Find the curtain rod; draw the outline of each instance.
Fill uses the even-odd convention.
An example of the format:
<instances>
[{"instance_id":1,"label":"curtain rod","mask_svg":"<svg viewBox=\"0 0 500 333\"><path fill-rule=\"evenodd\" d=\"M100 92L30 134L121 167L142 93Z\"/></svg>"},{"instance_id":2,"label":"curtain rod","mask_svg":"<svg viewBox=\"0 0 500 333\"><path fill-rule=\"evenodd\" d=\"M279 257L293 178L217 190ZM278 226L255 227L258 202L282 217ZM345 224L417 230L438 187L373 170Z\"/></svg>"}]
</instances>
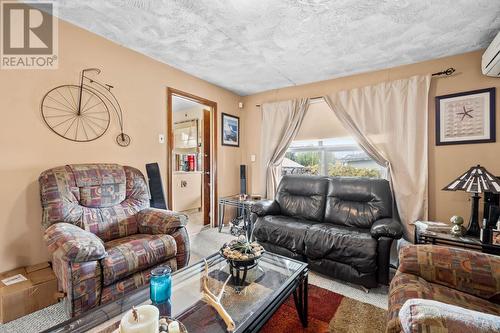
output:
<instances>
[{"instance_id":1,"label":"curtain rod","mask_svg":"<svg viewBox=\"0 0 500 333\"><path fill-rule=\"evenodd\" d=\"M316 101L323 100L323 96L319 96L317 97L313 97L309 98L309 101L312 102ZM260 107L262 105L260 104L256 104L256 107Z\"/></svg>"},{"instance_id":2,"label":"curtain rod","mask_svg":"<svg viewBox=\"0 0 500 333\"><path fill-rule=\"evenodd\" d=\"M451 67L445 70L431 74L433 75L430 76L435 77L445 75L445 76L449 76L453 74L456 71L455 68ZM308 100L312 101L316 101L324 98L322 97L324 96L320 96L316 97L313 97ZM260 107L262 105L260 104L256 104L256 107Z\"/></svg>"},{"instance_id":3,"label":"curtain rod","mask_svg":"<svg viewBox=\"0 0 500 333\"><path fill-rule=\"evenodd\" d=\"M451 75L456 71L455 68L451 67L443 71L437 72L432 74L433 78L435 76L439 76L444 75L449 76Z\"/></svg>"}]
</instances>

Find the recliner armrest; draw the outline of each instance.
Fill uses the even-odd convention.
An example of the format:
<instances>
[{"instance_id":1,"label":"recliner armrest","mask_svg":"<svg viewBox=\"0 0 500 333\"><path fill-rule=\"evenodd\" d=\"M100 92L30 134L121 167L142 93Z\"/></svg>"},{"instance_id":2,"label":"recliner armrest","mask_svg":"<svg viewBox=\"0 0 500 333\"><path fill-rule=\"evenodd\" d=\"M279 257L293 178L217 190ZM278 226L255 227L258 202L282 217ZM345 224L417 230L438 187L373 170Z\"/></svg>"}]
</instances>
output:
<instances>
[{"instance_id":1,"label":"recliner armrest","mask_svg":"<svg viewBox=\"0 0 500 333\"><path fill-rule=\"evenodd\" d=\"M449 332L453 331L457 331L461 328L468 332L500 332L500 317L495 315L473 310L458 306L428 299L421 299L413 298L407 300L400 309L399 316L402 328L402 332L442 332L445 326Z\"/></svg>"},{"instance_id":2,"label":"recliner armrest","mask_svg":"<svg viewBox=\"0 0 500 333\"><path fill-rule=\"evenodd\" d=\"M279 204L276 201L272 200L263 200L251 206L251 212L257 215L258 216L273 215L277 215L281 212Z\"/></svg>"},{"instance_id":3,"label":"recliner armrest","mask_svg":"<svg viewBox=\"0 0 500 333\"><path fill-rule=\"evenodd\" d=\"M139 232L147 234L170 234L174 232L178 229L186 226L188 222L188 217L184 214L173 211L151 208L147 208L140 211L137 215Z\"/></svg>"},{"instance_id":4,"label":"recliner armrest","mask_svg":"<svg viewBox=\"0 0 500 333\"><path fill-rule=\"evenodd\" d=\"M387 237L395 239L400 239L403 233L403 229L400 221L396 219L392 218L384 218L374 222L371 228L370 232L372 236L377 239L381 237Z\"/></svg>"},{"instance_id":5,"label":"recliner armrest","mask_svg":"<svg viewBox=\"0 0 500 333\"><path fill-rule=\"evenodd\" d=\"M77 226L67 223L56 223L45 230L44 239L50 252L53 253L57 252L59 257L68 262L86 262L99 260L107 256L107 253L102 240L92 233L88 231L84 230Z\"/></svg>"}]
</instances>

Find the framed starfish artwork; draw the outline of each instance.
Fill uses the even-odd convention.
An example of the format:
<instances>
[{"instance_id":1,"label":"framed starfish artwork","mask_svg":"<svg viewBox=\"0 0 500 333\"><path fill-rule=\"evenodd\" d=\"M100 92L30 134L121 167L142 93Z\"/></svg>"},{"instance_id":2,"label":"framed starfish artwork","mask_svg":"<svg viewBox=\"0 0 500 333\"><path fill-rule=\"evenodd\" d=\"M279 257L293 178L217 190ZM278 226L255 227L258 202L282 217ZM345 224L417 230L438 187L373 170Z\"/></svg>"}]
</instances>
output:
<instances>
[{"instance_id":1,"label":"framed starfish artwork","mask_svg":"<svg viewBox=\"0 0 500 333\"><path fill-rule=\"evenodd\" d=\"M436 145L443 145L466 144L496 142L495 111L495 88L484 89L445 95L436 97Z\"/></svg>"}]
</instances>

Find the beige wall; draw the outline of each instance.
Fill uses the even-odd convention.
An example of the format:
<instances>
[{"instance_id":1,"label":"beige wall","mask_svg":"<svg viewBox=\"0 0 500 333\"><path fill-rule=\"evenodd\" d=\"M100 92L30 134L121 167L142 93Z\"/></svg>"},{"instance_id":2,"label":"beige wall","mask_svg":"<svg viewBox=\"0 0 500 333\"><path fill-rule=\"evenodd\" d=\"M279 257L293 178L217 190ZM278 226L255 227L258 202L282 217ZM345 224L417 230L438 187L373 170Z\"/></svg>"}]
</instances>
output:
<instances>
[{"instance_id":1,"label":"beige wall","mask_svg":"<svg viewBox=\"0 0 500 333\"><path fill-rule=\"evenodd\" d=\"M170 86L218 102L218 112L239 114L237 104L240 99L237 95L104 39L60 20L59 27L59 70L0 70L0 109L1 113L0 148L0 272L21 265L37 263L47 258L46 248L42 241L42 231L40 225L41 211L37 178L43 170L59 165L71 163L102 162L113 162L134 166L144 171L144 163L159 161L165 179L166 173L166 144L158 144L158 134L166 132L166 87ZM91 143L75 143L58 137L45 126L41 117L39 107L42 98L48 90L58 85L77 83L80 70L89 67L98 67L102 69L101 80L115 86L114 91L124 110L125 130L133 140L128 148L120 148L114 141L119 131L116 118L112 118L111 126L103 137ZM241 159L240 148L224 147L219 145L218 180L220 196L238 193L238 167ZM220 114L216 119L220 124Z\"/></svg>"},{"instance_id":2,"label":"beige wall","mask_svg":"<svg viewBox=\"0 0 500 333\"><path fill-rule=\"evenodd\" d=\"M345 137L350 135L340 122L334 113L330 109L327 103L321 100L319 101L313 101L310 105L304 118L301 126L296 136L295 140L307 140L331 138Z\"/></svg>"},{"instance_id":3,"label":"beige wall","mask_svg":"<svg viewBox=\"0 0 500 333\"><path fill-rule=\"evenodd\" d=\"M282 100L301 97L313 97L325 95L336 91L369 85L384 81L404 78L417 74L433 73L451 67L457 68L457 72L452 77L433 78L430 91L429 106L429 194L430 218L446 221L454 214L462 215L468 220L470 208L469 196L463 192L445 192L440 190L453 179L471 166L479 163L495 174L500 176L500 161L498 157L500 150L500 142L483 144L442 146L435 147L435 109L434 96L489 87L500 87L500 79L483 76L480 67L482 50L470 53L368 73L265 92L245 97L242 137L244 150L242 159L245 164L249 165L249 185L251 193L262 193L259 183L259 163L261 116L260 111L255 105L265 102ZM250 154L255 154L257 158L255 162L250 161ZM497 95L496 110L500 109L500 99ZM499 126L499 118L497 115L497 129ZM326 125L318 122L318 126Z\"/></svg>"}]
</instances>

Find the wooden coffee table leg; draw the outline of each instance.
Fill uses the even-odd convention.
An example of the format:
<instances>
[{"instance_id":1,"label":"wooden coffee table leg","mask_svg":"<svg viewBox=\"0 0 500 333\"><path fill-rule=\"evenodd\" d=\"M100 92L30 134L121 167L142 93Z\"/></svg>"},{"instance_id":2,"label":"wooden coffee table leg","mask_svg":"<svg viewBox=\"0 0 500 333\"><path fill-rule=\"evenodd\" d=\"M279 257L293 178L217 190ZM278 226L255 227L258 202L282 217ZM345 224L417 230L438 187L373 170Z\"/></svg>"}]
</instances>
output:
<instances>
[{"instance_id":1,"label":"wooden coffee table leg","mask_svg":"<svg viewBox=\"0 0 500 333\"><path fill-rule=\"evenodd\" d=\"M306 328L308 325L308 274L306 271L300 278L298 286L293 293L294 301L298 314L300 320L303 327Z\"/></svg>"}]
</instances>

